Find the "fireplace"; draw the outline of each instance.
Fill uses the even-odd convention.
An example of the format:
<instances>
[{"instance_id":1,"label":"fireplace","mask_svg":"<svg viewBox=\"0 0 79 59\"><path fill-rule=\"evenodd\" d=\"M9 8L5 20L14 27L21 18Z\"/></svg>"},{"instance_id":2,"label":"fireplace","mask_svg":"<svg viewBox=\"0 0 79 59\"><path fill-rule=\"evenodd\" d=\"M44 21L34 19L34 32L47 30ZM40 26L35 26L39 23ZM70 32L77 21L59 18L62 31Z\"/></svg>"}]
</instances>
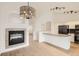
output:
<instances>
[{"instance_id":1,"label":"fireplace","mask_svg":"<svg viewBox=\"0 0 79 59\"><path fill-rule=\"evenodd\" d=\"M24 41L24 31L8 31L9 35L8 33L9 38L8 36L9 43L8 41L10 47L10 45L20 44L18 43L23 43Z\"/></svg>"},{"instance_id":2,"label":"fireplace","mask_svg":"<svg viewBox=\"0 0 79 59\"><path fill-rule=\"evenodd\" d=\"M4 39L6 39L5 43L6 47L7 48L19 46L25 44L25 40L26 42L25 37L26 33L25 35L26 31L26 29L20 28L7 28L6 31L6 36L5 34L6 38Z\"/></svg>"}]
</instances>

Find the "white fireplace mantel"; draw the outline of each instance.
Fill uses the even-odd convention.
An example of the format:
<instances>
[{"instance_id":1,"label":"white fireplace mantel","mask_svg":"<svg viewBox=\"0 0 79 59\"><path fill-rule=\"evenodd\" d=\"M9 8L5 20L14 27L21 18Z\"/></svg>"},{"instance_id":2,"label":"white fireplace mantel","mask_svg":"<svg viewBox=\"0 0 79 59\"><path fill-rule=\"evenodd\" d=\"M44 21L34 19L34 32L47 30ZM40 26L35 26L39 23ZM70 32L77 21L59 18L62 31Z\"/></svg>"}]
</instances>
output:
<instances>
[{"instance_id":1,"label":"white fireplace mantel","mask_svg":"<svg viewBox=\"0 0 79 59\"><path fill-rule=\"evenodd\" d=\"M29 31L29 26L26 24L27 25L23 24L19 24L15 25L17 24L13 24L11 25L6 25L1 27L0 32L0 36L1 34L0 39L0 53L1 53L9 51L20 48L25 47L29 45L29 33L28 29ZM10 48L7 48L6 50L6 43L5 45L6 39L6 29L7 29L17 30L15 29L19 30L24 29L25 31L25 40L26 42L24 44L15 46Z\"/></svg>"}]
</instances>

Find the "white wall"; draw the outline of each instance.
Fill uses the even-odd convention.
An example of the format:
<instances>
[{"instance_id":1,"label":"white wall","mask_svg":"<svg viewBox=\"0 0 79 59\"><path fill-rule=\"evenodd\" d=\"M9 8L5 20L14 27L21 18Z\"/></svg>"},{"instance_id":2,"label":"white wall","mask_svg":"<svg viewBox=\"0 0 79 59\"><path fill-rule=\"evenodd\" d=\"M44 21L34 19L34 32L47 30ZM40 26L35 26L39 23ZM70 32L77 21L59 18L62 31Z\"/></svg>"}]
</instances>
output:
<instances>
[{"instance_id":1,"label":"white wall","mask_svg":"<svg viewBox=\"0 0 79 59\"><path fill-rule=\"evenodd\" d=\"M42 25L44 25L48 22L51 21L52 23L53 18L52 20L52 15L50 11L50 8L51 4L50 3L46 3L42 2L43 3L36 2L38 3L34 3L30 4L34 7L35 7L36 11L36 20L34 25L35 25L34 29L34 33L35 37L34 35L35 38L33 39L37 39L38 33L40 31L42 31Z\"/></svg>"},{"instance_id":2,"label":"white wall","mask_svg":"<svg viewBox=\"0 0 79 59\"><path fill-rule=\"evenodd\" d=\"M0 50L5 50L5 38L6 40L5 35L6 37L5 32L6 28L25 28L27 31L28 26L27 23L23 23L22 19L20 19L19 12L19 10L20 6L25 5L27 5L27 3L2 3L1 1L0 6ZM27 43L28 45L28 41L27 39Z\"/></svg>"}]
</instances>

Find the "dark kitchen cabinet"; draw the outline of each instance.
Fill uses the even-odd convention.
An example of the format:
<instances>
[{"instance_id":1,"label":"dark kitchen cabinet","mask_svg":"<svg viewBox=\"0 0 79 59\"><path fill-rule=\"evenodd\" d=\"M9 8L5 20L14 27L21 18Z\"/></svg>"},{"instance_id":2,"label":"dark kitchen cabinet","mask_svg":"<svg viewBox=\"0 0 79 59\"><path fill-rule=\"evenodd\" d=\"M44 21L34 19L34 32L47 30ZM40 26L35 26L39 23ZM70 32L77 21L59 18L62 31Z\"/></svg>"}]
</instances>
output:
<instances>
[{"instance_id":1,"label":"dark kitchen cabinet","mask_svg":"<svg viewBox=\"0 0 79 59\"><path fill-rule=\"evenodd\" d=\"M78 43L79 43L79 25L75 25L75 42Z\"/></svg>"},{"instance_id":2,"label":"dark kitchen cabinet","mask_svg":"<svg viewBox=\"0 0 79 59\"><path fill-rule=\"evenodd\" d=\"M75 28L71 28L73 29L69 28L69 25L59 25L58 28L58 33L61 34L67 34L65 35L70 34L74 34L74 41L75 43L79 43L79 25L75 25Z\"/></svg>"},{"instance_id":3,"label":"dark kitchen cabinet","mask_svg":"<svg viewBox=\"0 0 79 59\"><path fill-rule=\"evenodd\" d=\"M59 24L58 29L59 34L68 34L69 32L69 25L60 25Z\"/></svg>"}]
</instances>

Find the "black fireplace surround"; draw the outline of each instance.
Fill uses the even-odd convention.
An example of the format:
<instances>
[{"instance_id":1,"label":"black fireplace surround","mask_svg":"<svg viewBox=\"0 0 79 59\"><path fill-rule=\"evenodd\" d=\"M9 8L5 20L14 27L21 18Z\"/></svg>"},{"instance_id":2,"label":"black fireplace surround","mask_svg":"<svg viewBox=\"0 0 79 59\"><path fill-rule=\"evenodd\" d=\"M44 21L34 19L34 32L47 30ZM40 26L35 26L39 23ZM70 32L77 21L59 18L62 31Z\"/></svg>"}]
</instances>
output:
<instances>
[{"instance_id":1,"label":"black fireplace surround","mask_svg":"<svg viewBox=\"0 0 79 59\"><path fill-rule=\"evenodd\" d=\"M24 42L24 31L9 31L9 38L8 36L9 42L9 46L12 45L22 43Z\"/></svg>"}]
</instances>

